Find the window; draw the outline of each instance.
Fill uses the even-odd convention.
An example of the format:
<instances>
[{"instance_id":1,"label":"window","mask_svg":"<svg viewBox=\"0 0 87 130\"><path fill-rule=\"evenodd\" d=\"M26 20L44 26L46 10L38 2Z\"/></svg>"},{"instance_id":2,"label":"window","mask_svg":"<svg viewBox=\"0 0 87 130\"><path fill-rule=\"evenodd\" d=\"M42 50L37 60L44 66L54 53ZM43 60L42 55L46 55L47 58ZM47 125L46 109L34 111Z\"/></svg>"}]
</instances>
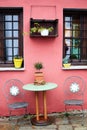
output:
<instances>
[{"instance_id":1,"label":"window","mask_svg":"<svg viewBox=\"0 0 87 130\"><path fill-rule=\"evenodd\" d=\"M23 24L22 26L23 22L23 9L21 8L0 8L0 67L9 67L13 66L13 57L17 55L20 56L24 57L23 56L23 34L22 36L23 28Z\"/></svg>"},{"instance_id":2,"label":"window","mask_svg":"<svg viewBox=\"0 0 87 130\"><path fill-rule=\"evenodd\" d=\"M63 29L64 29L63 36L63 61L67 61L66 60L72 64L70 65L87 65L87 10L79 10L64 9L63 16L64 16L63 19L64 26Z\"/></svg>"}]
</instances>

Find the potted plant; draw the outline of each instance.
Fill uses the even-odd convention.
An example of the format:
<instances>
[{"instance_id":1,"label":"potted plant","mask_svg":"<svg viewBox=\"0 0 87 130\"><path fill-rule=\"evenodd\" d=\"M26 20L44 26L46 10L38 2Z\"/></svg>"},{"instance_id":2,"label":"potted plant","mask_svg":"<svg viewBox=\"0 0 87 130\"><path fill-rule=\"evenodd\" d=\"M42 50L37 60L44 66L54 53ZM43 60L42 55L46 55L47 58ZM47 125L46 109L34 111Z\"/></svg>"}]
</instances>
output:
<instances>
[{"instance_id":1,"label":"potted plant","mask_svg":"<svg viewBox=\"0 0 87 130\"><path fill-rule=\"evenodd\" d=\"M38 71L35 72L35 75L34 84L39 85L45 84L43 72L39 70L43 69L43 64L41 62L37 62L34 64L34 68Z\"/></svg>"},{"instance_id":2,"label":"potted plant","mask_svg":"<svg viewBox=\"0 0 87 130\"><path fill-rule=\"evenodd\" d=\"M71 63L69 63L68 59L64 58L66 59L63 59L63 65L65 68L69 68L71 65Z\"/></svg>"},{"instance_id":3,"label":"potted plant","mask_svg":"<svg viewBox=\"0 0 87 130\"><path fill-rule=\"evenodd\" d=\"M48 36L50 31L51 32L52 32L54 28L52 26L48 27L41 26L39 23L34 23L34 27L30 28L30 32L31 34L34 33L39 33L43 36Z\"/></svg>"},{"instance_id":4,"label":"potted plant","mask_svg":"<svg viewBox=\"0 0 87 130\"><path fill-rule=\"evenodd\" d=\"M16 55L13 59L15 69L16 68L21 68L23 60L24 59L20 56Z\"/></svg>"},{"instance_id":5,"label":"potted plant","mask_svg":"<svg viewBox=\"0 0 87 130\"><path fill-rule=\"evenodd\" d=\"M70 58L72 61L72 63L74 63L78 62L78 58L79 59L76 54L72 54L71 53Z\"/></svg>"},{"instance_id":6,"label":"potted plant","mask_svg":"<svg viewBox=\"0 0 87 130\"><path fill-rule=\"evenodd\" d=\"M43 64L40 62L36 62L34 65L35 69L40 71L43 67Z\"/></svg>"}]
</instances>

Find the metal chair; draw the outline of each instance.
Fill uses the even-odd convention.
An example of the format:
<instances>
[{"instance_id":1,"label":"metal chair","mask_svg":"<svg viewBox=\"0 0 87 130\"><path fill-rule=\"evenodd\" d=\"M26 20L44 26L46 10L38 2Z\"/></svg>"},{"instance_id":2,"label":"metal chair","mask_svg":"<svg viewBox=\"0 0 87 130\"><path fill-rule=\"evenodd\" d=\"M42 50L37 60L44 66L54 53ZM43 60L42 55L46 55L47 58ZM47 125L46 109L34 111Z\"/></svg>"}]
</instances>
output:
<instances>
[{"instance_id":1,"label":"metal chair","mask_svg":"<svg viewBox=\"0 0 87 130\"><path fill-rule=\"evenodd\" d=\"M67 78L64 83L64 88L65 100L64 98L65 110L67 114L67 110L73 106L73 109L77 109L78 111L78 107L81 107L82 113L82 126L83 124L84 110L83 111L84 99L84 93L86 85L84 80L80 77L76 76L71 76Z\"/></svg>"},{"instance_id":2,"label":"metal chair","mask_svg":"<svg viewBox=\"0 0 87 130\"><path fill-rule=\"evenodd\" d=\"M24 109L23 112L24 110L24 115L26 115L27 114L28 102L25 102L24 96L25 98L24 92L23 88L22 90L23 84L20 80L16 79L11 79L7 81L6 81L5 85L4 83L3 91L6 98L7 103L9 111L10 118L12 116L12 112L13 110Z\"/></svg>"}]
</instances>

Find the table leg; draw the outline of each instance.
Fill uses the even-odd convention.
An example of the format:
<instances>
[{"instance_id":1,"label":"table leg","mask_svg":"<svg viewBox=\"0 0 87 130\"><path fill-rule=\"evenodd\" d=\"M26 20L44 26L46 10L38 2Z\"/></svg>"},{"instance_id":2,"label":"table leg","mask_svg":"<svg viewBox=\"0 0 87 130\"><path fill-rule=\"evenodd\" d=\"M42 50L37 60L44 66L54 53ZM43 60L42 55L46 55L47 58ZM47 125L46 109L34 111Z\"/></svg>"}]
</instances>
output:
<instances>
[{"instance_id":1,"label":"table leg","mask_svg":"<svg viewBox=\"0 0 87 130\"><path fill-rule=\"evenodd\" d=\"M46 98L46 91L43 91L43 95L44 105L44 119L47 120L47 111Z\"/></svg>"},{"instance_id":2,"label":"table leg","mask_svg":"<svg viewBox=\"0 0 87 130\"><path fill-rule=\"evenodd\" d=\"M38 96L38 92L35 92L36 100L36 119L38 122L39 118L39 109Z\"/></svg>"},{"instance_id":3,"label":"table leg","mask_svg":"<svg viewBox=\"0 0 87 130\"><path fill-rule=\"evenodd\" d=\"M38 92L35 92L36 104L36 118L33 118L32 117L31 122L33 125L42 126L48 125L52 123L51 119L52 117L51 118L47 117L47 111L46 98L46 91L43 91L43 98L44 112L44 116L39 116L39 103L38 99L39 101L38 96Z\"/></svg>"}]
</instances>

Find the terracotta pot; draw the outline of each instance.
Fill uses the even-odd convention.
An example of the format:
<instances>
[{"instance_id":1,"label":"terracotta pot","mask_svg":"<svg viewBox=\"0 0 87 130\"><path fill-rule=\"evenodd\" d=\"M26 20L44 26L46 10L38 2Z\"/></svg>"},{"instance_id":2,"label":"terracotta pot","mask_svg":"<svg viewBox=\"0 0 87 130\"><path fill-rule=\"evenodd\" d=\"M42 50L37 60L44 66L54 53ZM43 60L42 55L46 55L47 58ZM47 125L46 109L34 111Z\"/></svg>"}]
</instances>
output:
<instances>
[{"instance_id":1,"label":"terracotta pot","mask_svg":"<svg viewBox=\"0 0 87 130\"><path fill-rule=\"evenodd\" d=\"M35 72L34 77L34 83L38 85L43 84L45 84L43 72Z\"/></svg>"},{"instance_id":2,"label":"terracotta pot","mask_svg":"<svg viewBox=\"0 0 87 130\"><path fill-rule=\"evenodd\" d=\"M45 79L44 78L43 72L35 72L35 76L34 74L35 78L35 80L38 81Z\"/></svg>"}]
</instances>

